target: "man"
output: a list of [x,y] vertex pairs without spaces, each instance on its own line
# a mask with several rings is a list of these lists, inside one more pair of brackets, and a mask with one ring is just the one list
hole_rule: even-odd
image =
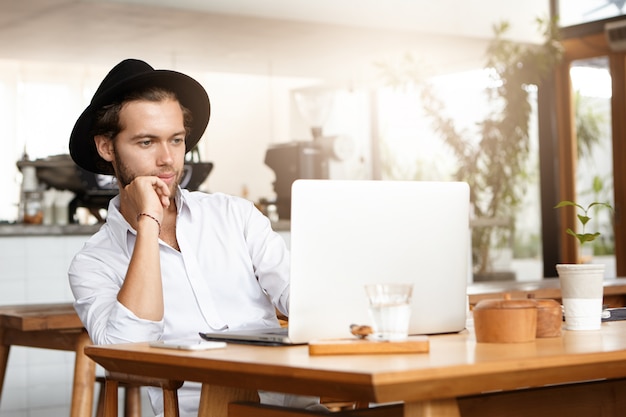
[[[142,60],[125,60],[113,68],[101,83],[90,104],[78,119],[71,134],[69,146],[72,158],[80,167],[95,173],[116,175],[120,193],[109,204],[106,222],[75,257],[69,269],[69,280],[75,299],[75,308],[95,344],[134,342],[198,336],[198,331],[208,331],[279,326],[275,309],[287,315],[289,302],[289,255],[283,239],[271,229],[270,222],[247,200],[218,193],[210,194],[183,190],[179,187],[186,153],[196,145],[208,124],[210,109],[207,93],[197,81],[181,73],[154,69]],[[187,383],[179,391],[180,415],[196,415],[199,402],[199,385]],[[321,407],[316,399],[261,392],[262,402],[313,408]],[[160,389],[149,389],[154,413],[163,413]]]

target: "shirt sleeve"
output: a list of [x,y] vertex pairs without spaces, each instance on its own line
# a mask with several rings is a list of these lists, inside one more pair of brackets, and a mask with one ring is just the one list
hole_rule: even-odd
[[251,204],[251,208],[247,223],[246,236],[256,276],[261,286],[270,298],[275,307],[283,314],[289,316],[289,287],[290,255],[284,239],[272,229],[269,219]]
[[117,276],[113,270],[107,266],[106,257],[106,250],[103,250],[104,258],[97,258],[87,249],[75,256],[70,266],[68,274],[71,288],[75,298],[74,306],[93,343],[98,344],[106,344],[136,342],[155,340],[159,338],[163,331],[164,326],[163,321],[149,321],[138,317],[117,300],[117,295],[121,287],[123,278]]

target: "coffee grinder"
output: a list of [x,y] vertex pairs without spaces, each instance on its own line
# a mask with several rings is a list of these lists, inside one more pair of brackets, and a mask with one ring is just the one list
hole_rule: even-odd
[[302,117],[307,120],[311,128],[313,139],[306,141],[294,141],[272,145],[266,151],[265,162],[275,173],[274,190],[276,194],[276,205],[279,219],[290,219],[291,211],[291,187],[293,182],[298,179],[330,179],[332,171],[329,166],[333,160],[340,161],[348,157],[354,151],[352,141],[344,136],[324,136],[321,128],[332,109],[336,91],[325,89],[313,89],[311,90],[302,90],[294,93],[294,100],[298,110]]

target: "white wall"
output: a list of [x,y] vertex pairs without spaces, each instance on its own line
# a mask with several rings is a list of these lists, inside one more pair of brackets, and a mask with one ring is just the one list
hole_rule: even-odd
[[207,74],[197,77],[209,93],[211,104],[211,119],[201,143],[201,159],[214,162],[214,168],[203,188],[207,191],[219,191],[241,196],[243,185],[249,189],[249,198],[255,201],[262,197],[269,198],[274,196],[272,185],[274,178],[274,172],[264,164],[265,153],[269,144],[286,142],[295,139],[291,132],[291,90],[311,84],[312,80],[277,78],[230,74]]

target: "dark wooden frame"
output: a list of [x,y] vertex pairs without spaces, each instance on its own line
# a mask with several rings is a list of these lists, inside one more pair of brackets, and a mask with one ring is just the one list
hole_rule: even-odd
[[[578,260],[577,242],[573,239],[564,239],[566,228],[577,223],[574,210],[563,210],[555,216],[553,208],[555,201],[575,199],[576,143],[574,124],[574,113],[571,84],[569,71],[572,61],[603,56],[609,57],[609,68],[612,79],[612,93],[611,106],[612,118],[613,172],[615,219],[614,223],[616,270],[616,276],[626,276],[626,234],[622,233],[624,222],[622,213],[626,204],[626,168],[622,162],[626,159],[626,77],[626,52],[611,51],[604,32],[604,23],[625,18],[623,16],[616,18],[561,29],[564,58],[560,65],[555,70],[553,78],[546,87],[547,92],[545,102],[554,104],[554,113],[548,111],[540,114],[540,126],[545,126],[540,133],[542,160],[546,161],[542,166],[542,197],[550,200],[542,200],[542,222],[548,225],[557,221],[559,238],[555,238],[549,234],[554,233],[554,228],[543,229],[544,260],[544,276],[552,276],[555,262],[572,263]],[[549,161],[557,162],[556,179],[553,172],[545,172],[550,166]],[[550,147],[551,137],[556,132],[558,151]],[[559,249],[556,255],[555,244]]]

